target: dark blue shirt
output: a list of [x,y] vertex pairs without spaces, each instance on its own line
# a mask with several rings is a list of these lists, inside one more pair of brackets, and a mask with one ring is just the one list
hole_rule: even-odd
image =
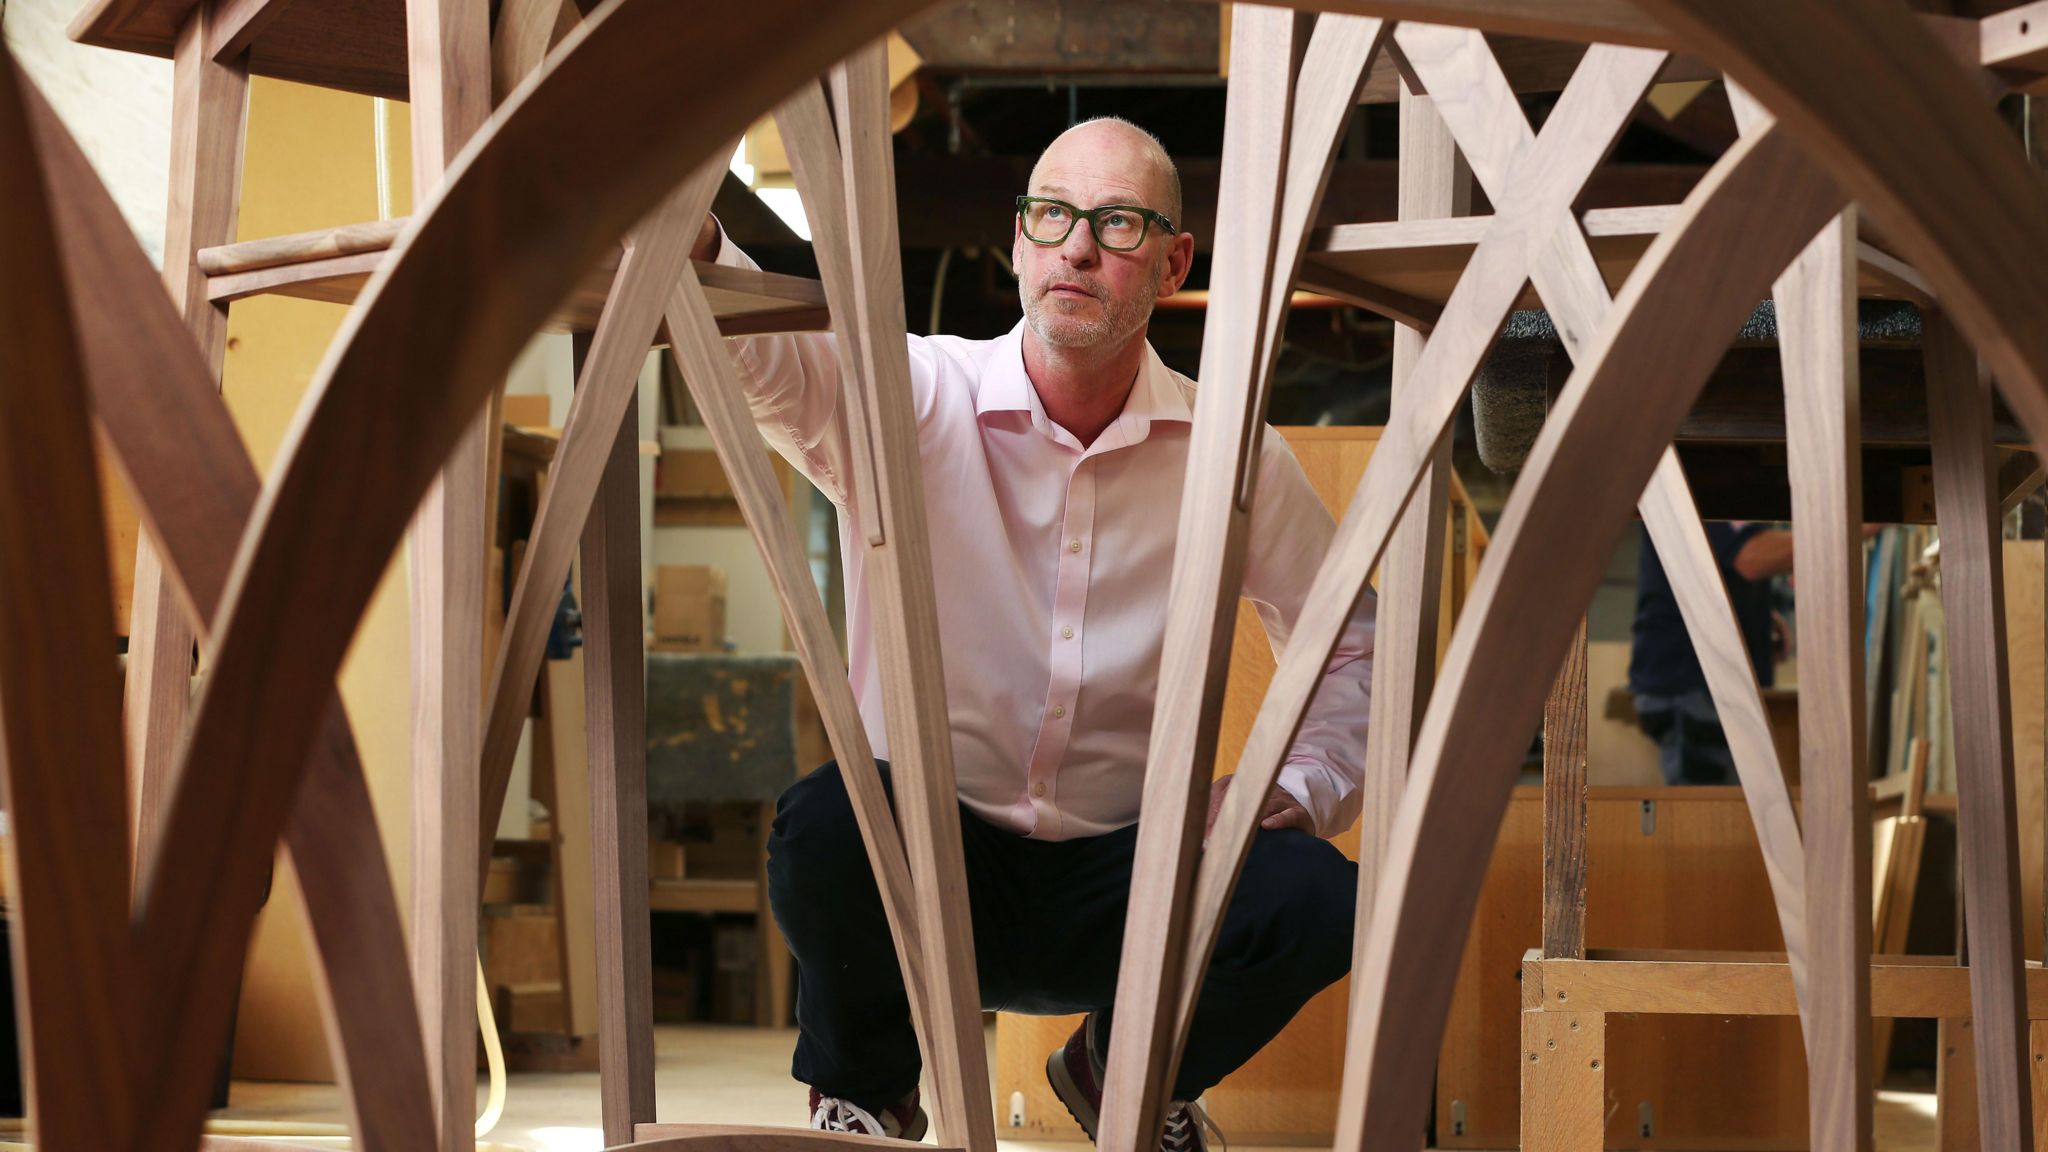
[[[1638,587],[1629,673],[1630,692],[1640,695],[1673,696],[1707,688],[1704,673],[1689,638],[1671,586],[1646,529],[1641,529]],[[1770,589],[1768,580],[1749,581],[1735,569],[1735,558],[1747,541],[1770,528],[1767,524],[1710,522],[1705,526],[1721,577],[1728,590],[1738,625],[1761,687],[1773,685]]]

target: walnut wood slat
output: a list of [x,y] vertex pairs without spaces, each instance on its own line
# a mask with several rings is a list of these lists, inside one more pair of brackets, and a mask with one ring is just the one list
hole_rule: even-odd
[[[1513,494],[1452,644],[1421,732],[1372,926],[1366,968],[1354,977],[1352,1077],[1365,1086],[1355,1099],[1347,1093],[1340,1116],[1340,1146],[1377,1148],[1411,1144],[1424,1124],[1431,1064],[1412,1055],[1438,1047],[1455,969],[1443,960],[1459,952],[1523,740],[1539,717],[1548,678],[1516,675],[1523,666],[1555,667],[1604,564],[1604,550],[1573,546],[1576,541],[1614,538],[1683,413],[1767,280],[1841,205],[1840,197],[1789,139],[1776,132],[1737,144],[1688,197],[1686,219],[1656,242],[1546,423]],[[1638,382],[1651,372],[1666,386],[1646,392]]]
[[145,864],[142,947],[163,962],[151,982],[139,1049],[159,1053],[176,1088],[151,1098],[183,1107],[202,1101],[211,1063],[195,1045],[224,1022],[256,892],[297,784],[300,764],[349,637],[415,501],[524,342],[585,268],[691,168],[801,76],[814,73],[849,43],[876,33],[913,6],[908,0],[821,12],[791,0],[762,0],[741,20],[708,22],[656,0],[619,0],[588,19],[573,51],[558,54],[496,119],[352,315],[310,395],[278,471],[267,486],[225,597],[205,684],[160,857]]
[[[1287,10],[1240,4],[1235,10],[1211,294],[1198,378],[1208,382],[1197,394],[1165,622],[1157,702],[1151,733],[1097,1141],[1104,1152],[1132,1152],[1158,1144],[1178,1059],[1178,1025],[1196,988],[1183,971],[1205,947],[1190,948],[1190,875],[1196,866],[1236,612],[1248,518],[1245,498],[1263,433],[1264,400],[1271,367],[1268,320],[1288,174],[1290,109],[1308,21]],[[1266,785],[1239,779],[1215,825],[1223,836],[1248,822],[1242,813],[1265,794]],[[1344,94],[1356,95],[1355,75]]]
[[[245,58],[217,61],[206,48],[219,23],[232,18],[216,0],[202,0],[187,17],[178,38],[173,69],[171,166],[162,279],[185,321],[217,386],[226,349],[226,311],[208,299],[205,276],[196,263],[199,250],[232,240],[236,225],[249,77]],[[190,707],[194,627],[146,533],[137,540],[125,704],[136,862],[147,859],[157,840]]]
[[1927,314],[1924,344],[1943,563],[1941,584],[1951,688],[1963,895],[1970,967],[1979,1129],[1984,1147],[2026,1147],[2032,1131],[2031,1079],[2019,882],[2018,806],[2013,773],[2013,741],[2008,701],[2002,538],[1991,431],[1991,382],[1978,371],[1974,354],[1946,315]]
[[[257,500],[260,480],[208,372],[148,260],[81,152],[41,98],[28,88],[32,122],[52,185],[66,190],[51,202],[96,415],[151,532],[162,544],[168,572],[204,632],[212,620],[231,569],[237,538]],[[423,1147],[431,1139],[432,1120],[403,927],[370,797],[338,696],[332,697],[285,834],[320,961],[334,1066],[351,1070],[343,1093],[353,1129],[368,1147]]]
[[869,442],[880,504],[867,526],[865,563],[876,622],[876,648],[899,823],[915,888],[927,994],[928,1078],[936,1084],[934,1126],[937,1141],[991,1152],[994,1130],[966,891],[956,786],[923,493],[916,413],[912,406],[907,343],[894,337],[905,330],[884,47],[878,40],[851,55],[830,74],[845,191],[848,248],[856,278],[850,310],[865,333],[853,382],[864,404],[849,407],[852,437]]
[[127,1024],[133,993],[126,914],[130,881],[119,712],[111,659],[114,632],[108,557],[95,453],[69,301],[57,286],[65,282],[35,141],[13,57],[0,50],[0,179],[8,209],[0,226],[0,423],[10,434],[0,458],[0,628],[0,744],[9,827],[11,941],[31,1113],[44,1146],[85,1148],[131,1136],[133,1123]]
[[1863,714],[1861,489],[1854,295],[1850,258],[1855,236],[1852,213],[1828,225],[1775,284],[1786,382],[1787,449],[1793,496],[1795,566],[1810,607],[1799,613],[1801,771],[1806,873],[1811,1027],[1808,1033],[1812,1141],[1816,1149],[1869,1148],[1872,1121],[1868,969],[1872,926],[1869,809]]
[[[1435,675],[1446,512],[1452,467],[1450,438],[1440,438],[1408,509],[1390,535],[1381,564],[1375,620],[1371,712],[1367,733],[1365,797],[1361,808],[1360,869],[1356,923],[1368,924],[1380,861],[1405,779],[1415,730],[1419,725]],[[1469,175],[1458,155],[1456,143],[1430,97],[1414,93],[1403,81],[1399,97],[1399,168],[1397,176],[1397,214],[1403,219],[1450,217],[1469,208]],[[1390,385],[1390,406],[1403,407],[1413,399],[1413,372],[1426,338],[1424,331],[1403,324],[1395,329]]]
[[[1666,449],[1637,507],[1664,565],[1727,735],[1770,878],[1780,926],[1803,999],[1805,986],[1803,848],[1754,671],[1698,512],[1675,452]],[[1459,96],[1443,103],[1446,117],[1466,142],[1473,169],[1492,195],[1506,197],[1507,160],[1514,146],[1530,147],[1534,141],[1514,95],[1481,35],[1468,31],[1407,24],[1397,37],[1411,67],[1428,82]],[[1585,339],[1606,324],[1612,302],[1578,222],[1559,211],[1548,240],[1537,248],[1529,273],[1572,357],[1583,357]],[[1556,941],[1561,949],[1571,946],[1572,931],[1564,928]],[[1569,786],[1561,783],[1559,800],[1572,805]],[[1546,912],[1553,910],[1553,892],[1546,877]],[[1648,68],[1655,57],[1644,52],[1641,65]]]
[[[689,246],[724,168],[713,164],[694,174],[638,226],[578,373],[578,381],[510,601],[505,628],[489,686],[480,757],[480,827],[495,828],[506,799],[512,765],[557,607],[621,421],[634,412],[632,401],[669,292],[688,262]],[[490,845],[482,844],[473,864],[480,878],[489,871]]]
[[[1378,52],[1386,30],[1381,22],[1337,15],[1317,20],[1293,84],[1293,101],[1286,125],[1285,181],[1280,191],[1279,231],[1271,240],[1271,285],[1262,303],[1255,351],[1252,408],[1245,425],[1248,435],[1238,448],[1244,472],[1239,484],[1250,484],[1263,427],[1264,400],[1290,294],[1285,289],[1298,272],[1312,221],[1358,88]],[[1262,801],[1272,788],[1272,778],[1254,771],[1232,785],[1217,813],[1196,868],[1191,895],[1179,881],[1172,898],[1175,905],[1192,898],[1174,1025],[1174,1061],[1187,1036],[1223,909],[1257,831]],[[1411,571],[1406,591],[1396,577],[1396,596],[1424,599],[1434,613],[1437,587],[1431,580],[1426,596],[1412,583],[1422,578]],[[1419,636],[1409,636],[1413,661],[1434,660],[1433,638],[1424,657]],[[1230,613],[1219,633],[1227,648],[1235,618],[1234,596]],[[1393,663],[1400,664],[1401,631],[1396,627]],[[1213,759],[1213,751],[1199,754],[1197,765]],[[1440,508],[1437,552],[1431,555],[1440,563]]]

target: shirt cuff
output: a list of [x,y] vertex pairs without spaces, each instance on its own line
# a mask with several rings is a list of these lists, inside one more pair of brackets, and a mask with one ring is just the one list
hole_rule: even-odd
[[1282,764],[1276,784],[1305,808],[1312,819],[1314,834],[1324,837],[1330,836],[1342,797],[1329,769],[1316,761],[1306,758],[1292,758]]

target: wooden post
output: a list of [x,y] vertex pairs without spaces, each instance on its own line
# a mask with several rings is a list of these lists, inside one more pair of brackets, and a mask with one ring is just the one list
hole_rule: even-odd
[[1523,1152],[1601,1152],[1605,1145],[1605,1014],[1525,1006],[1522,1017],[1520,1146]]
[[[218,388],[224,364],[227,312],[208,299],[205,276],[196,263],[198,249],[233,242],[237,218],[246,123],[248,78],[246,54],[221,64],[208,51],[218,3],[207,0],[194,8],[179,34],[174,63],[170,179],[163,266],[166,288],[185,319]],[[189,710],[195,632],[147,532],[138,536],[131,611],[125,709],[131,784],[135,870],[153,856],[166,804],[173,792],[179,747]]]
[[1584,924],[1586,900],[1588,817],[1586,762],[1588,690],[1586,621],[1582,618],[1545,706],[1543,730],[1543,878],[1542,947],[1545,958],[1583,959],[1585,955]]
[[[463,435],[417,513],[410,542],[414,681],[413,959],[442,1152],[474,1147],[475,1073],[475,976],[481,831],[478,810],[485,572],[488,438],[497,431],[480,417]],[[406,0],[415,209],[422,207],[440,186],[445,168],[489,114],[490,52],[487,5],[481,0]]]
[[[644,575],[641,563],[638,404],[629,404],[617,430],[594,508],[585,523],[581,546],[590,829],[588,842],[595,875],[596,1020],[573,1018],[577,1033],[597,1029],[604,1138],[607,1147],[630,1143],[637,1124],[655,1122],[653,1022],[647,833],[644,623]],[[573,1007],[575,986],[565,970],[564,990]]]

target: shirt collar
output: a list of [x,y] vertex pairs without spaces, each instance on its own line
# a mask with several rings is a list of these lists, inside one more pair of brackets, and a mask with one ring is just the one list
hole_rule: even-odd
[[[1111,426],[1122,433],[1124,444],[1134,444],[1147,438],[1155,422],[1193,423],[1187,395],[1148,340],[1139,373],[1120,416]],[[1056,431],[1046,416],[1039,397],[1026,372],[1022,355],[1022,320],[1000,340],[1005,344],[991,362],[991,370],[984,374],[976,397],[977,416],[1009,411],[1027,412],[1034,426],[1049,436]]]

